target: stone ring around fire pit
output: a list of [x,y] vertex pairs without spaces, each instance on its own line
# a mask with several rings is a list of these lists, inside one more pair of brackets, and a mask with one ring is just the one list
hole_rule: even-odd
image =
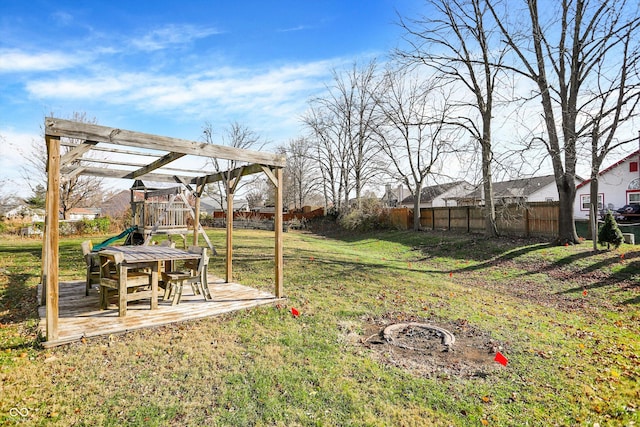
[[453,351],[453,345],[455,342],[455,336],[447,330],[430,324],[414,322],[405,322],[403,323],[398,323],[387,326],[383,332],[383,337],[387,343],[406,349],[417,351],[421,350],[420,348],[408,345],[400,342],[399,335],[410,336],[415,335],[416,331],[431,334],[435,333],[441,338],[441,344],[445,346],[445,351]]

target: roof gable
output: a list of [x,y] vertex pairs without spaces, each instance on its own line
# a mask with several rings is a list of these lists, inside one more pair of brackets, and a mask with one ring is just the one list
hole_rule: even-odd
[[[456,187],[466,183],[465,181],[458,181],[454,182],[441,184],[425,187],[421,191],[421,196],[420,200],[424,203],[432,201],[439,196]],[[403,199],[401,203],[405,204],[414,203],[414,197],[412,194],[407,197]]]
[[[640,150],[637,150],[632,153],[599,172],[597,176],[601,176],[617,168],[626,162],[634,157],[638,157],[640,154]],[[590,183],[592,179],[587,179],[582,182],[576,186],[576,189],[580,188]]]
[[[505,198],[526,198],[543,188],[555,182],[555,178],[554,175],[545,175],[545,176],[525,178],[521,178],[512,180],[497,182],[493,183],[494,199]],[[478,186],[474,191],[467,196],[469,198],[482,199],[483,191],[482,186]]]

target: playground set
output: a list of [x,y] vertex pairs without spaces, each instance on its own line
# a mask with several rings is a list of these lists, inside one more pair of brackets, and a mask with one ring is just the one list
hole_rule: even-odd
[[93,252],[98,251],[125,237],[124,245],[146,245],[150,244],[154,235],[167,235],[169,241],[175,236],[179,236],[182,240],[183,247],[187,249],[187,236],[195,231],[205,240],[212,254],[217,255],[216,251],[196,216],[195,210],[189,200],[188,191],[182,186],[175,186],[167,188],[150,188],[141,180],[136,180],[131,188],[131,201],[132,225],[121,233],[93,246]]

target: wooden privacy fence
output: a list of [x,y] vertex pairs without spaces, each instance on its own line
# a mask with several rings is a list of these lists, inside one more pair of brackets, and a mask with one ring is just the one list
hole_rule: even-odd
[[[525,205],[521,204],[502,205],[496,207],[497,226],[499,233],[507,235],[551,237],[555,237],[558,232],[559,202],[533,202]],[[442,229],[466,232],[473,232],[482,233],[485,229],[485,219],[483,207],[472,206],[421,208],[420,219],[421,227],[427,229]],[[399,218],[406,214],[406,228],[411,228],[413,223],[413,210],[405,208],[393,209],[390,215],[393,220],[393,224],[402,229],[403,222]]]
[[[313,218],[325,216],[323,207],[310,210],[300,211],[283,213],[283,221],[290,221],[294,218],[300,220],[304,219],[308,220]],[[275,213],[273,212],[249,212],[237,211],[233,213],[234,220],[252,219],[255,220],[273,220]],[[215,219],[222,219],[226,218],[226,211],[214,211],[211,216]]]

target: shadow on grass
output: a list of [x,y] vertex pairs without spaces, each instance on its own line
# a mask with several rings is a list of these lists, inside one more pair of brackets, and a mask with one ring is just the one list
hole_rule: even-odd
[[18,255],[30,255],[39,259],[41,258],[42,250],[41,246],[34,247],[33,245],[28,246],[22,245],[2,245],[0,248],[0,258]]
[[491,265],[497,258],[504,259],[512,259],[530,252],[554,246],[546,240],[538,238],[528,238],[508,237],[488,238],[481,234],[463,233],[436,230],[416,232],[412,231],[394,231],[359,233],[342,233],[328,236],[328,237],[348,243],[356,244],[373,239],[385,241],[411,247],[423,254],[424,258],[418,261],[425,261],[431,258],[439,257],[486,262],[476,268],[484,268]]
[[0,318],[0,323],[15,323],[37,318],[38,317],[37,304],[37,288],[28,284],[29,280],[35,276],[31,274],[15,273],[7,273],[8,282],[4,290],[0,296],[0,308],[4,313]]
[[475,265],[462,268],[457,271],[464,272],[483,270],[489,268],[495,267],[505,262],[513,260],[529,253],[551,247],[552,245],[548,243],[542,243],[523,247],[516,249],[508,250],[501,255],[493,257],[485,261]]
[[[614,292],[636,291],[640,291],[640,283],[637,278],[640,274],[640,260],[630,261],[628,259],[640,258],[640,252],[627,253],[624,267],[591,284],[575,286],[557,294],[576,294],[588,290],[608,288]],[[620,263],[620,259],[616,257],[611,258],[594,263],[576,274],[586,274],[616,264]],[[621,304],[628,305],[640,303],[640,296],[635,296],[622,301]]]

